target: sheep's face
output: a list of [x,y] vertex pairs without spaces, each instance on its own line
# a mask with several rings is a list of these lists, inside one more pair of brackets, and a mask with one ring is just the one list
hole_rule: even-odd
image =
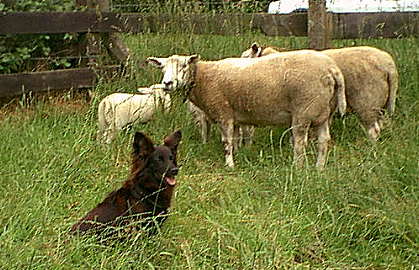
[[265,47],[263,48],[256,43],[253,43],[250,48],[245,51],[241,54],[241,58],[255,58],[264,56],[277,53],[288,51],[288,50],[283,48],[269,47]]
[[199,59],[199,55],[184,56],[174,55],[167,58],[157,58],[151,57],[147,59],[148,63],[162,69],[163,75],[162,83],[165,91],[173,91],[191,85],[194,79],[195,64]]
[[245,51],[241,54],[241,58],[253,58],[260,57],[262,53],[262,49],[257,43],[253,43],[250,48]]

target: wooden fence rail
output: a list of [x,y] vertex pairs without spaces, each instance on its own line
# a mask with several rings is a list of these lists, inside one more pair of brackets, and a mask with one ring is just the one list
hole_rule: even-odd
[[90,88],[95,86],[97,79],[98,72],[116,72],[118,68],[117,64],[112,66],[108,66],[100,70],[94,70],[90,68],[78,68],[61,70],[38,72],[32,72],[13,74],[6,74],[0,75],[0,98],[8,96],[16,96],[31,92],[40,92],[52,90],[64,90],[69,89]]
[[[179,30],[177,25],[181,24],[183,29],[191,30],[195,33],[234,34],[240,33],[250,30],[259,30],[268,35],[295,36],[307,36],[307,13],[300,13],[279,15],[271,14],[205,14],[171,15],[164,14],[152,15],[138,13],[126,14],[107,12],[100,13],[88,12],[17,12],[0,14],[0,34],[53,33],[84,32],[98,33],[117,32],[126,32],[137,33]],[[360,13],[330,14],[332,27],[332,38],[342,39],[349,38],[370,38],[383,37],[392,38],[410,36],[419,37],[419,12],[388,12],[386,13]]]

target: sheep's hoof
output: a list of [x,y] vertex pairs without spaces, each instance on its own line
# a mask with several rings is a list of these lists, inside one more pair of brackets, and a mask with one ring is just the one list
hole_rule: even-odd
[[320,164],[316,164],[316,169],[319,171],[323,171],[325,167],[324,164],[318,165]]
[[371,141],[375,142],[377,141],[381,131],[380,126],[378,122],[374,122],[374,123],[368,130],[368,135]]

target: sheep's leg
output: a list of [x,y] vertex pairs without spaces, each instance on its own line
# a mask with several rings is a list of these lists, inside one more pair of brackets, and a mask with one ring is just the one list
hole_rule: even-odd
[[329,121],[325,121],[324,123],[316,128],[317,140],[317,152],[318,150],[317,158],[316,167],[320,169],[324,168],[326,162],[328,150],[328,146],[329,142],[331,139],[329,127]]
[[377,122],[380,129],[380,132],[384,126],[384,119],[380,118]]
[[106,132],[108,125],[106,122],[106,119],[104,114],[105,112],[105,104],[106,103],[102,102],[99,104],[98,113],[98,129],[96,139],[101,143],[105,143],[106,139]]
[[252,140],[254,135],[255,127],[253,126],[248,125],[244,125],[240,127],[241,135],[240,142],[244,144],[242,145],[250,145],[254,142]]
[[376,141],[377,141],[378,138],[380,134],[381,130],[380,125],[378,121],[376,121],[372,123],[367,129],[368,136],[369,136],[371,140]]
[[188,109],[192,114],[196,125],[197,124],[198,125],[200,129],[200,133],[203,144],[207,144],[210,135],[211,127],[211,121],[201,109],[200,109],[192,103],[188,101],[187,106],[188,104]]
[[109,144],[114,140],[116,132],[112,129],[109,129],[104,132],[104,137],[103,137],[106,144]]
[[373,117],[366,119],[362,116],[360,116],[362,125],[366,131],[368,137],[373,141],[377,141],[381,131],[380,123],[378,119],[374,117]]
[[111,123],[106,131],[107,137],[106,143],[110,144],[115,138],[120,130],[122,130],[127,124],[127,119],[124,119],[124,117],[120,115],[118,117],[114,114],[112,118],[112,119]]
[[305,153],[305,149],[307,144],[308,131],[309,125],[307,124],[294,124],[293,122],[292,134],[293,132],[293,147],[294,159],[294,163],[297,167],[302,168],[304,164]]
[[100,127],[97,133],[97,139],[100,143],[104,143],[108,144],[111,143],[114,137],[112,130],[110,127]]
[[242,138],[240,130],[241,130],[240,126],[236,125],[234,125],[234,130],[233,141],[233,145],[234,151],[237,151],[238,148],[242,146]]
[[244,145],[245,145],[245,126],[239,126],[238,129],[238,146],[241,147]]
[[221,124],[221,128],[222,142],[224,146],[226,165],[229,167],[233,168],[234,166],[233,154],[234,150],[234,122],[231,120],[226,120],[228,121],[223,121]]
[[99,129],[96,134],[96,140],[102,143],[103,143],[104,137],[104,131],[100,129]]
[[203,141],[204,145],[205,144],[209,141],[208,140],[210,133],[211,124],[210,122],[204,114],[203,113],[199,115],[199,123],[201,127],[201,137]]
[[380,109],[375,109],[377,110],[372,110],[364,112],[359,114],[359,117],[363,126],[366,130],[368,137],[373,141],[377,141],[378,138],[381,132],[382,122],[382,115]]
[[245,144],[248,145],[252,145],[253,143],[253,139],[255,132],[255,126],[246,126],[246,130],[247,130],[245,138]]

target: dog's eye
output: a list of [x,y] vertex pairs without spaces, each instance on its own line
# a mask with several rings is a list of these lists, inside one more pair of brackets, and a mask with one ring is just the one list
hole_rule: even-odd
[[174,156],[172,155],[170,155],[169,158],[170,161],[173,161],[174,160]]

